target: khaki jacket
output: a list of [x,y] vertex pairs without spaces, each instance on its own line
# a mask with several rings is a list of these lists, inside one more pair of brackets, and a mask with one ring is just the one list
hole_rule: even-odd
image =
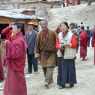
[[56,53],[57,51],[55,46],[56,42],[56,33],[54,31],[50,30],[48,30],[48,38],[47,39],[43,37],[43,31],[40,31],[37,36],[36,43],[36,50],[35,57],[39,57],[40,59],[40,63],[42,67],[55,67],[56,63]]

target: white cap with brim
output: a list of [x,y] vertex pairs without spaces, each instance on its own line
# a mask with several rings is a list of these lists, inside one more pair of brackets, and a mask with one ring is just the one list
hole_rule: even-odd
[[40,24],[48,24],[47,20],[42,20],[41,19]]
[[34,25],[34,23],[33,22],[29,22],[28,25]]

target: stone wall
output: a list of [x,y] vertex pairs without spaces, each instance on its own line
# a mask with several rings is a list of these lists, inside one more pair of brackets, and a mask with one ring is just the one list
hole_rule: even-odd
[[29,9],[33,8],[34,9],[38,9],[51,8],[52,4],[54,8],[57,8],[61,6],[61,4],[59,3],[55,3],[49,2],[45,3],[47,2],[18,2],[20,3],[14,2],[6,2],[2,3],[1,1],[0,5],[0,9],[5,9],[10,8],[8,9],[13,8],[24,8]]

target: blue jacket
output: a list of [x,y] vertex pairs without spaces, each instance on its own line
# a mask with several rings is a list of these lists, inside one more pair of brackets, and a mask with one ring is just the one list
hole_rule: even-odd
[[89,40],[91,37],[91,31],[92,30],[88,29],[87,28],[86,32]]
[[29,31],[25,34],[28,46],[27,50],[27,54],[34,54],[35,49],[35,45],[36,41],[37,33],[35,30],[32,30],[30,33]]

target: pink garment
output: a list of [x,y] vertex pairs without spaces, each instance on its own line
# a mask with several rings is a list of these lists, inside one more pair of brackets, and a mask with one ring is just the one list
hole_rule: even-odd
[[81,31],[79,35],[80,43],[80,58],[85,58],[87,55],[87,44],[88,40],[87,37],[87,33],[85,31]]
[[77,5],[80,5],[80,0],[77,0]]
[[80,58],[85,58],[87,55],[87,47],[81,46],[80,47]]
[[4,80],[4,74],[2,64],[1,57],[0,59],[0,79]]
[[66,0],[67,6],[69,6],[70,2],[69,0]]
[[92,47],[95,47],[95,28],[93,28],[92,31],[92,42],[91,40]]
[[6,36],[6,40],[9,40],[11,38],[12,30],[11,32],[10,27],[7,27],[3,29],[1,33],[2,34]]
[[[0,79],[4,80],[4,74],[2,65],[1,54],[1,46],[0,49]],[[0,45],[1,43],[1,37],[0,39]]]
[[7,52],[6,53],[6,57],[4,61],[4,66],[7,66],[8,68],[8,72],[5,83],[4,91],[4,95],[27,95],[27,91],[25,78],[24,71],[25,63],[26,51],[27,45],[25,40],[21,32],[19,32],[19,33],[11,38],[6,44],[6,48]]
[[95,28],[93,28],[92,33],[92,43],[91,41],[92,47],[94,47],[94,66],[95,64]]

